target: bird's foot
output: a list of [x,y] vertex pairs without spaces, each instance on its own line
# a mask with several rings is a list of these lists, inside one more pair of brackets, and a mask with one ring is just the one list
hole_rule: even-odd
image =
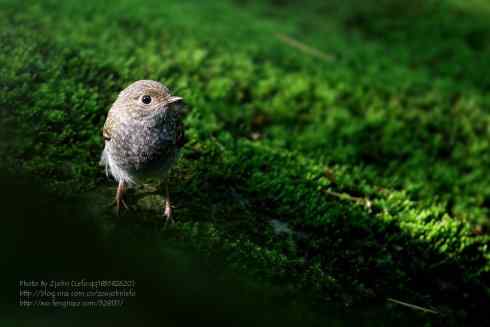
[[119,215],[122,207],[127,210],[130,210],[130,208],[125,201],[126,200],[120,199],[118,202],[118,199],[114,199],[111,203],[106,206],[109,208],[110,208],[114,207],[114,211],[115,209],[117,215]]
[[169,223],[173,225],[175,222],[173,219],[172,209],[171,204],[169,200],[165,200],[164,216],[166,217],[165,220],[165,225],[167,225]]
[[129,210],[129,208],[125,201],[124,202],[124,197],[126,190],[126,184],[123,182],[125,181],[120,181],[118,185],[115,199],[116,207],[116,212],[119,217],[121,206],[122,206],[127,210]]
[[115,201],[116,207],[116,212],[119,217],[120,213],[121,207],[123,207],[127,210],[129,210],[129,208],[125,201],[122,198],[118,199],[116,197]]

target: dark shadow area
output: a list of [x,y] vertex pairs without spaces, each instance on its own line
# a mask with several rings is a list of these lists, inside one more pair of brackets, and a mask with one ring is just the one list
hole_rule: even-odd
[[[44,191],[41,185],[32,182],[27,176],[2,176],[2,194],[2,293],[2,319],[13,321],[15,326],[22,322],[38,326],[42,324],[79,325],[85,326],[92,321],[116,321],[121,325],[175,325],[203,323],[243,325],[265,325],[273,320],[283,325],[293,324],[299,317],[293,318],[274,303],[274,293],[262,289],[246,287],[243,281],[225,273],[223,267],[210,271],[209,266],[182,245],[166,241],[160,229],[145,228],[137,225],[119,224],[109,231],[104,231],[100,221],[84,211],[87,203],[69,202]],[[96,309],[78,308],[23,308],[18,305],[19,280],[81,280],[135,280],[136,297],[132,298],[121,308],[100,308]]]
[[[318,325],[349,326],[361,324],[365,326],[394,325],[408,326],[419,319],[413,312],[398,308],[390,310],[381,304],[348,309],[335,303],[324,305],[315,313],[305,303],[297,302],[301,295],[296,294],[294,304],[280,288],[262,285],[228,272],[219,257],[209,262],[204,260],[184,244],[176,242],[171,229],[164,231],[156,226],[135,223],[136,217],[129,211],[122,220],[114,216],[116,223],[108,224],[86,210],[90,205],[74,198],[69,201],[47,191],[41,185],[28,176],[2,174],[2,227],[0,236],[2,252],[2,290],[1,305],[2,325],[48,326],[83,326],[109,322],[124,326],[144,325],[177,326],[192,324],[211,323],[215,325],[256,326],[277,326]],[[136,296],[127,299],[123,306],[112,308],[26,308],[19,305],[20,280],[35,281],[83,281],[98,280],[134,280]]]

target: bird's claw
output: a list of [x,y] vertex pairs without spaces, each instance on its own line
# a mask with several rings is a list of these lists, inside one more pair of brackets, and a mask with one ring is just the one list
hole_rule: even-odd
[[121,206],[125,208],[127,210],[129,210],[129,207],[123,199],[117,199],[115,200],[116,204],[116,212],[119,217],[120,213]]
[[131,210],[130,208],[125,201],[126,200],[120,199],[121,200],[115,199],[108,205],[107,206],[108,208],[113,207],[116,212],[117,215],[119,216],[121,209],[121,207],[125,207],[123,208],[127,210]]

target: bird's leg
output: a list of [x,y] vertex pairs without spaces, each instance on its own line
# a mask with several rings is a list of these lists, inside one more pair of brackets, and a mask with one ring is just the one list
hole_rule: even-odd
[[125,182],[121,180],[118,185],[116,195],[115,201],[116,203],[116,209],[118,216],[120,211],[121,205],[124,206],[125,209],[128,209],[128,207],[124,200],[124,196],[126,188],[125,183]]
[[173,223],[174,223],[174,221],[172,215],[172,210],[169,193],[168,187],[168,183],[166,181],[165,185],[165,189],[164,208],[164,214],[166,218],[166,223],[170,222]]

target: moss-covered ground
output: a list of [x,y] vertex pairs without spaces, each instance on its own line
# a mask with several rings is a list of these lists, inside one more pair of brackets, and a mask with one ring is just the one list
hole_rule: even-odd
[[[186,243],[206,258],[223,257],[228,268],[245,273],[254,281],[278,286],[292,298],[301,292],[314,304],[333,302],[347,307],[396,299],[435,310],[440,314],[423,316],[429,322],[476,323],[486,319],[490,293],[490,6],[483,1],[318,1],[222,1],[192,0],[184,1],[0,1],[0,117],[2,121],[2,160],[12,170],[33,176],[55,194],[93,206],[109,231],[121,221],[102,205],[112,197],[114,182],[107,178],[98,163],[103,144],[101,129],[108,109],[120,90],[138,78],[160,80],[185,99],[192,111],[186,122],[190,140],[169,179],[177,223],[170,231],[163,231],[159,237]],[[149,229],[159,228],[157,222],[162,213],[154,211],[141,209],[133,223]],[[272,222],[287,223],[290,231],[276,235]]]

